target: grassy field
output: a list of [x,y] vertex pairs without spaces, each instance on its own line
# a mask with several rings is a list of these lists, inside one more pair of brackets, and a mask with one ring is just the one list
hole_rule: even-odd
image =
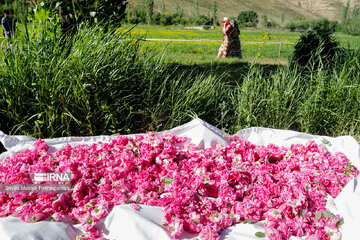
[[[195,63],[212,62],[216,56],[222,39],[221,29],[218,27],[212,30],[197,30],[181,29],[174,27],[151,26],[141,25],[136,27],[131,31],[131,36],[136,38],[159,39],[169,39],[173,41],[149,41],[144,43],[144,46],[158,51],[165,50],[165,56],[174,62],[191,64]],[[294,45],[302,33],[276,30],[242,30],[240,37],[242,42],[242,46],[244,61],[254,61],[260,63],[284,64],[293,51]],[[337,33],[335,36],[342,46],[355,49],[360,47],[360,38]],[[129,30],[132,26],[124,26],[123,31]],[[177,40],[197,40],[195,41],[175,41]]]
[[[280,58],[276,56],[278,49],[266,51],[262,38],[266,37],[265,41],[282,41],[295,42],[300,33],[281,32],[243,31],[241,36],[244,43],[245,59],[215,59],[217,48],[215,44],[213,50],[203,53],[205,48],[189,47],[188,42],[182,42],[178,45],[171,43],[163,50],[162,46],[152,46],[153,42],[129,40],[131,36],[118,34],[104,33],[101,28],[91,28],[83,26],[75,37],[64,45],[52,29],[41,31],[28,40],[22,34],[16,39],[12,49],[0,55],[0,129],[11,134],[23,134],[41,137],[50,137],[76,135],[94,135],[118,133],[136,133],[150,131],[159,131],[172,128],[198,117],[231,134],[246,127],[259,126],[283,129],[290,129],[315,134],[333,136],[348,134],[360,138],[360,101],[359,97],[360,85],[360,53],[344,56],[331,67],[324,66],[318,69],[305,73],[286,65],[286,55]],[[219,29],[208,31],[176,30],[159,27],[138,26],[131,33],[132,37],[140,37],[148,32],[147,37],[184,38],[195,39],[196,34],[209,38],[222,39]],[[252,55],[245,41],[259,41],[261,55],[257,55],[255,49]],[[356,39],[338,35],[338,39],[344,39],[355,45]]]
[[[222,34],[219,26],[214,29],[204,30],[196,30],[182,29],[177,26],[173,26],[167,27],[142,25],[136,26],[126,25],[118,31],[123,33],[132,29],[129,37],[138,38],[157,39],[172,40],[170,41],[147,41],[142,44],[143,47],[160,52],[165,52],[166,59],[170,62],[189,64],[225,62],[255,62],[261,64],[286,64],[288,58],[293,51],[294,45],[300,37],[301,33],[266,29],[267,30],[246,29],[241,31],[241,40],[244,60],[215,60],[222,38]],[[353,49],[360,48],[360,37],[352,36],[336,33],[335,38],[340,42],[341,46]],[[5,39],[0,39],[0,46],[5,46]],[[177,40],[195,40],[193,41],[175,41]]]
[[[343,9],[346,4],[346,1],[342,0],[342,3],[337,0],[327,0],[321,2],[321,8],[316,4],[308,2],[308,3],[292,0],[233,0],[229,0],[225,1],[217,1],[218,6],[217,15],[220,18],[227,16],[238,16],[239,12],[245,10],[255,10],[260,16],[265,14],[271,19],[275,19],[279,24],[283,24],[291,20],[295,17],[315,18],[324,17],[328,17],[326,18],[341,20]],[[165,12],[170,13],[174,12],[178,6],[180,6],[185,16],[194,16],[194,0],[155,0],[155,5],[154,10],[160,12],[162,11],[162,2],[165,6]],[[211,15],[214,0],[199,0],[199,11],[201,15]],[[129,0],[131,6],[141,6],[143,1],[139,0]]]

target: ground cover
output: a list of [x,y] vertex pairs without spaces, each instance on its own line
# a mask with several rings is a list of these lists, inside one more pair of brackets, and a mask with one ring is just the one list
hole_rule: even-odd
[[[155,41],[147,42],[143,45],[150,48],[159,50],[166,49],[166,56],[172,56],[175,58],[181,54],[208,55],[210,62],[211,56],[216,56],[222,39],[221,30],[219,27],[212,30],[199,30],[183,29],[175,26],[169,27],[157,26],[139,25],[134,28],[131,33],[132,37],[139,38],[171,40],[173,41]],[[302,33],[276,30],[253,30],[246,29],[241,31],[240,37],[242,42],[243,55],[246,60],[250,62],[254,58],[266,58],[286,60],[292,54],[294,45]],[[334,36],[340,43],[341,46],[354,49],[360,47],[360,38],[338,33]],[[134,26],[127,25],[124,30],[129,29]],[[179,41],[182,40],[195,40],[193,41]]]

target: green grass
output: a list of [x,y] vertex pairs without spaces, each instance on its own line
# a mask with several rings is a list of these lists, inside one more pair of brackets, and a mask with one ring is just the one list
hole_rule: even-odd
[[4,38],[0,38],[0,49],[4,49],[6,46],[6,39]]
[[[183,29],[182,30],[183,26],[167,26],[145,25],[139,25],[135,26],[131,25],[127,25],[121,28],[124,31],[135,27],[130,34],[134,37],[143,37],[159,39],[191,39],[198,40],[203,39],[218,40],[222,41],[222,36],[221,27],[216,27],[215,29],[203,30],[199,30]],[[296,43],[302,33],[294,32],[268,29],[264,30],[250,29],[242,29],[240,37],[243,42],[278,42],[282,41],[284,43]],[[348,35],[341,33],[335,33],[335,38],[339,41],[345,44],[350,44],[350,47],[355,48],[359,47],[360,43],[360,38],[355,36]]]
[[104,33],[101,28],[83,27],[75,37],[64,45],[60,41],[57,29],[46,29],[31,35],[29,41],[22,35],[17,38],[11,50],[0,56],[0,129],[11,134],[24,134],[42,137],[50,137],[76,135],[94,135],[118,133],[134,133],[165,130],[187,122],[195,117],[199,117],[229,133],[248,127],[257,126],[294,130],[323,135],[334,136],[349,134],[356,137],[360,137],[360,72],[359,52],[353,53],[352,57],[345,56],[331,68],[324,66],[312,71],[304,72],[277,64],[278,58],[263,58],[247,56],[245,60],[231,59],[214,60],[214,54],[188,53],[176,52],[165,56],[142,41],[130,40],[128,35]]
[[[269,58],[247,57],[246,56],[242,59],[232,58],[224,58],[216,59],[213,54],[195,54],[177,53],[173,53],[170,55],[164,57],[165,62],[170,63],[182,64],[187,66],[204,64],[213,65],[224,64],[228,63],[231,67],[231,64],[251,63],[255,63],[261,65],[286,65],[288,60],[284,59]],[[225,66],[225,68],[222,72],[230,71],[230,67],[229,68]]]
[[[203,39],[222,40],[222,35],[221,28],[217,27],[214,29],[204,30],[200,30],[182,29],[181,30],[182,26],[167,26],[143,25],[139,25],[134,28],[131,34],[135,37],[139,37],[146,36],[147,38],[168,39]],[[265,31],[261,30],[248,30],[241,30],[241,39],[244,41],[261,41],[265,40],[271,42],[278,42],[282,40],[284,42],[295,42],[299,37],[301,33],[295,32],[282,31],[268,30]],[[125,29],[129,29],[134,26],[127,25],[122,28]],[[269,32],[270,38],[263,36],[265,32]]]
[[[217,57],[219,47],[221,43],[217,42],[153,42],[145,42],[144,46],[160,51],[164,49],[167,56],[172,57],[177,55],[174,54],[182,54],[205,55],[209,56],[209,59]],[[268,44],[264,43],[259,44],[255,43],[243,43],[242,46],[243,55],[245,59],[254,58],[260,58],[283,59],[287,59],[293,50],[293,45],[282,45],[281,50],[279,49],[279,45]]]
[[[170,27],[141,25],[134,28],[131,33],[131,36],[137,38],[162,39],[171,39],[176,41],[156,41],[147,42],[142,45],[159,51],[165,49],[167,58],[168,57],[179,63],[182,58],[177,58],[177,56],[188,56],[193,55],[190,62],[201,62],[198,56],[201,55],[205,56],[211,61],[217,55],[219,47],[221,43],[222,37],[221,29],[218,27],[213,30],[197,30],[179,29],[175,26]],[[254,59],[263,59],[286,60],[292,54],[294,45],[302,34],[295,32],[281,31],[271,30],[242,30],[240,37],[242,44],[243,55],[246,60],[251,61]],[[357,37],[336,33],[335,38],[339,41],[341,46],[353,49],[360,48],[360,39]],[[198,40],[202,41],[187,42],[177,41],[175,39]],[[123,29],[124,32],[134,26],[127,25]],[[281,49],[279,44],[272,44],[271,43],[281,43]],[[183,63],[189,62],[186,58]],[[215,40],[213,41],[205,41],[207,40]]]

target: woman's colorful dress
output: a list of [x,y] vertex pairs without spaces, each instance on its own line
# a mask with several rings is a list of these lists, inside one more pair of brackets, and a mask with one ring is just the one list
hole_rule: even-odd
[[241,47],[239,36],[240,32],[238,26],[235,21],[230,21],[232,22],[225,22],[225,23],[223,27],[223,42],[220,47],[219,49],[218,56],[216,57],[220,58],[231,57],[235,57],[242,58]]
[[223,57],[229,57],[230,52],[229,50],[231,49],[229,49],[231,34],[233,29],[231,24],[229,23],[225,23],[222,29],[223,29],[223,41],[219,49],[218,56],[217,56],[218,58]]

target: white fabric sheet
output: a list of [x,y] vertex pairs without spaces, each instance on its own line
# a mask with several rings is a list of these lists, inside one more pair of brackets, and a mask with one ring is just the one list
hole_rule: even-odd
[[[104,237],[114,240],[122,239],[147,240],[167,240],[171,239],[163,227],[163,213],[160,207],[142,206],[140,211],[135,211],[127,205],[116,206],[106,218],[96,226],[102,231]],[[255,127],[239,131],[235,135],[256,145],[266,145],[270,143],[282,146],[289,146],[296,143],[304,144],[312,140],[319,144],[324,144],[331,153],[343,152],[357,168],[360,168],[360,146],[353,137],[347,136],[334,138],[322,136],[317,136],[291,131]],[[9,217],[0,219],[0,240],[7,240],[64,240],[73,239],[82,231],[80,226],[54,222],[45,221],[37,223],[24,223],[19,218]],[[328,208],[332,211],[341,215],[345,219],[341,229],[344,240],[350,240],[359,239],[357,229],[360,223],[360,176],[351,181],[343,190],[335,200],[329,197]],[[186,124],[164,132],[156,133],[159,135],[168,134],[188,137],[189,141],[203,148],[208,148],[218,144],[227,144],[232,137],[198,118]],[[35,138],[23,136],[9,136],[0,131],[0,140],[8,151],[0,155],[0,162],[6,157],[25,150],[34,148]],[[238,224],[222,232],[221,239],[232,240],[245,240],[258,239],[254,234],[259,231],[263,231],[261,224]],[[68,137],[45,140],[50,147],[50,151],[55,151],[67,144],[74,146],[81,144],[92,144],[98,142],[107,142],[117,136],[97,136],[95,137]],[[184,233],[180,239],[193,239],[196,235]],[[137,135],[127,135],[132,138]]]

